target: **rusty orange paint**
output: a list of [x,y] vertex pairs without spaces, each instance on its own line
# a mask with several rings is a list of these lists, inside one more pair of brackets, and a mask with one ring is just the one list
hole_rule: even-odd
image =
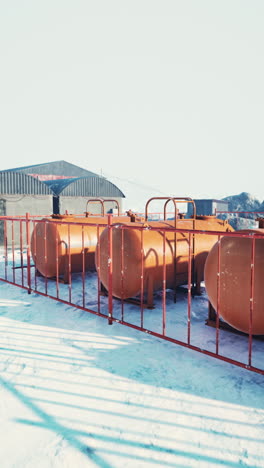
[[[150,289],[154,290],[161,290],[164,276],[163,267],[163,232],[145,229],[143,233],[143,252],[141,248],[141,230],[123,228],[123,260],[122,256],[122,225],[116,226],[113,230],[113,296],[125,299],[136,296],[141,292],[141,285],[142,256],[144,268],[144,279],[143,284],[144,292],[151,293]],[[166,288],[173,288],[188,282],[189,233],[177,233],[173,231],[165,233]],[[208,253],[217,239],[217,235],[193,234],[191,244],[194,254],[194,268],[195,280],[198,287],[203,278],[205,261]],[[200,216],[195,219],[177,219],[177,229],[218,231],[225,232],[234,230],[226,221],[220,220],[213,216],[207,217]],[[100,277],[104,287],[108,290],[108,265],[107,230],[104,230],[100,237]],[[175,228],[175,220],[163,222],[147,222],[150,227]],[[145,223],[134,223],[142,229]]]
[[[221,239],[220,246],[220,268],[219,295],[220,301],[219,308],[220,316],[223,320],[236,329],[245,333],[249,333],[250,329],[250,314],[252,290],[251,280],[252,276],[252,238],[232,237],[225,236]],[[264,268],[264,238],[262,239],[255,239],[255,246],[253,295],[252,334],[260,335],[264,335],[264,290],[263,286]],[[218,244],[214,245],[207,258],[205,265],[205,284],[209,300],[216,311],[217,307],[217,283],[218,261]],[[238,231],[241,233],[254,233],[264,236],[264,229]]]
[[[57,267],[58,260],[58,275],[61,276],[67,272],[69,257],[71,261],[71,272],[78,272],[82,271],[83,259],[83,254],[85,258],[85,270],[95,270],[95,261],[94,259],[98,233],[96,225],[99,225],[99,235],[107,224],[107,216],[97,216],[77,217],[73,215],[61,215],[53,218],[45,219],[35,225],[31,238],[31,253],[36,267],[39,273],[48,278],[56,277]],[[116,222],[130,222],[131,218],[127,216],[114,217]],[[73,224],[63,224],[59,222],[65,221]],[[90,224],[96,224],[95,226]]]

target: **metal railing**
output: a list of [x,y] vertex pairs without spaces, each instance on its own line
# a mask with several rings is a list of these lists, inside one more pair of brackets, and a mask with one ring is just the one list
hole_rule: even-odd
[[[162,225],[154,227],[145,223],[129,224],[113,224],[113,217],[108,215],[108,224],[85,223],[81,220],[71,221],[52,219],[37,219],[28,215],[24,217],[1,217],[0,221],[4,224],[4,235],[0,268],[0,280],[52,299],[107,319],[109,324],[116,322],[157,337],[258,373],[264,374],[264,362],[263,358],[264,342],[254,337],[252,327],[255,312],[256,242],[260,239],[264,242],[263,236],[248,233],[179,229]],[[220,276],[222,259],[222,237],[227,237],[250,239],[251,245],[250,262],[250,296],[248,300],[249,330],[248,334],[237,334],[235,330],[230,344],[230,330],[222,329]],[[204,290],[202,296],[194,296],[193,255],[193,239],[197,236],[205,236],[217,242],[217,302],[214,328],[205,326],[207,316],[207,297]],[[180,287],[175,304],[172,297],[169,276],[168,254],[172,260],[177,253],[173,251],[168,236],[172,234],[185,243],[186,248],[184,262],[184,280],[178,281]],[[138,278],[139,288],[135,297],[126,297],[127,278],[127,238],[135,233],[138,247]],[[157,289],[152,285],[156,275],[151,279],[146,266],[147,255],[156,255],[159,250],[159,258],[156,262],[159,270],[161,286]],[[99,240],[105,231],[107,242],[105,262],[107,273],[107,279],[102,287],[102,251],[103,245]],[[159,243],[155,248],[147,250],[145,239],[148,232],[158,233]],[[118,253],[113,238],[117,232],[120,238]],[[119,294],[115,294],[117,281],[117,265],[121,266],[118,274]],[[135,252],[130,251],[131,259]],[[89,230],[90,238],[86,237]]]

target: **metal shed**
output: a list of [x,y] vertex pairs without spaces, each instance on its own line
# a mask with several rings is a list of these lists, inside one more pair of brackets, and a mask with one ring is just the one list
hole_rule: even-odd
[[68,162],[63,160],[62,160],[52,162],[33,165],[14,168],[3,171],[6,172],[18,172],[27,174],[32,175],[37,178],[41,180],[45,180],[45,177],[40,176],[54,176],[70,178],[75,177],[79,177],[94,176],[99,177],[98,175],[92,172],[87,170]]
[[12,216],[23,215],[27,212],[37,215],[41,215],[45,213],[50,214],[52,210],[53,191],[45,184],[37,179],[24,173],[1,171],[0,174],[0,215]]
[[121,198],[125,195],[117,187],[106,179],[99,177],[84,177],[80,178],[62,179],[43,181],[56,195],[71,196],[81,196],[85,197],[89,196],[94,197],[117,197]]
[[[67,210],[73,213],[78,213],[86,211],[87,198],[91,198],[116,199],[121,207],[122,205],[122,198],[124,198],[124,194],[113,184],[104,178],[98,177],[85,177],[66,179],[49,180],[43,182],[54,192],[53,213],[62,213]],[[95,207],[94,205],[90,205],[89,211],[97,212],[100,211],[100,206]],[[109,202],[108,209],[113,209],[117,206],[113,202]]]
[[[121,190],[105,178],[98,175],[92,172],[62,160],[53,162],[28,166],[14,168],[2,171],[2,181],[0,185],[0,207],[2,214],[13,215],[24,214],[28,212],[35,215],[39,215],[55,213],[63,213],[67,211],[74,214],[85,212],[88,198],[116,199],[122,210],[122,200],[125,196]],[[115,203],[109,202],[108,210],[116,207]],[[98,211],[99,208],[94,206],[90,211]],[[18,199],[16,195],[20,195],[23,197]]]
[[[2,171],[0,174],[0,216],[4,216],[15,217],[19,215],[24,215],[28,212],[32,215],[37,215],[52,214],[53,202],[54,195],[52,191],[47,185],[35,178],[26,174],[12,171]],[[11,232],[10,222],[9,224],[8,229],[8,238],[17,244],[19,243],[20,233],[18,229],[18,223],[15,223],[15,230]],[[0,245],[3,245],[4,233],[4,225],[3,221],[0,221]],[[25,246],[25,227],[23,225],[23,241]]]
[[[214,199],[195,199],[194,201],[196,205],[197,214],[200,215],[214,215],[216,211],[227,211],[229,205],[227,201]],[[192,215],[192,209],[189,203],[188,208],[188,216]]]

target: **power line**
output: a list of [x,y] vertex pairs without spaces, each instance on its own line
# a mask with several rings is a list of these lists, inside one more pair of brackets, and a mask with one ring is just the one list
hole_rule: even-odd
[[115,179],[126,182],[141,188],[154,191],[159,193],[162,195],[168,195],[166,194],[155,187],[154,187],[140,183],[127,179],[115,176],[114,176],[110,174],[105,173],[106,177],[109,178]]

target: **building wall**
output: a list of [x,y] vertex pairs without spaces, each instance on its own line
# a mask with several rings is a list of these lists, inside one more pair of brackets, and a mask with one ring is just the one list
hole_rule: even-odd
[[212,215],[213,213],[213,205],[212,200],[195,200],[197,212],[197,215]]
[[27,211],[31,215],[48,215],[52,214],[52,195],[5,195],[1,194],[0,199],[5,201],[5,211],[6,216],[26,215]]
[[[1,211],[0,215],[5,216],[15,217],[19,215],[25,216],[27,212],[31,215],[43,216],[44,215],[52,215],[52,195],[0,195],[0,203]],[[7,229],[8,247],[10,250],[12,243],[12,237],[15,246],[20,245],[20,221],[13,221],[13,228],[11,222],[7,220]],[[0,245],[3,245],[4,233],[4,222],[0,220]],[[25,222],[22,222],[23,246],[26,246],[26,231]],[[32,233],[33,223],[30,223],[30,230]],[[14,230],[12,235],[12,228]]]
[[229,207],[229,203],[224,201],[214,201],[213,204],[213,215],[217,209],[217,211],[228,211]]
[[[14,217],[18,215],[26,215],[27,211],[31,215],[36,215],[40,216],[45,215],[51,215],[53,212],[53,195],[4,195],[0,194],[0,215],[10,216]],[[95,199],[95,197],[80,197],[60,196],[60,213],[63,214],[66,210],[70,213],[75,214],[81,214],[86,211],[87,201],[90,200]],[[101,204],[97,203],[88,203],[88,211],[95,214],[101,212]],[[105,212],[116,208],[116,203],[109,201],[110,202],[105,204]],[[119,203],[121,213],[122,211],[122,198],[115,198]],[[105,197],[103,198],[106,200],[109,198]]]
[[[15,217],[19,215],[25,216],[27,212],[31,215],[41,216],[53,214],[53,196],[49,195],[45,196],[35,195],[0,195],[0,216],[6,216]],[[88,199],[89,201],[93,197],[71,197],[65,196],[60,198],[60,213],[63,214],[66,210],[70,213],[75,214],[80,214],[85,213]],[[14,221],[13,225],[14,239],[14,244],[19,246],[20,238],[20,230],[19,221]],[[89,203],[88,207],[88,211],[95,214],[101,213],[101,204],[97,203]],[[7,233],[9,241],[9,248],[11,247],[12,239],[12,235],[11,222],[7,222]],[[105,204],[105,213],[111,209],[115,210],[116,206],[114,202],[108,201],[110,202]],[[3,235],[4,231],[3,226],[3,221],[0,221],[0,244],[3,245]],[[23,222],[23,245],[26,245],[25,230],[25,222]],[[120,208],[120,212],[122,212],[122,198],[117,198]],[[32,221],[30,230],[32,233],[33,223]]]
[[[63,214],[66,210],[70,213],[75,214],[80,214],[86,212],[87,201],[90,200],[95,199],[95,197],[80,197],[60,196],[60,213]],[[94,214],[101,213],[101,203],[88,203],[88,211]],[[115,209],[117,205],[113,202],[105,203],[105,209],[106,213],[109,209]],[[122,198],[115,198],[119,203],[120,208],[120,212],[122,212]],[[103,197],[105,201],[109,198]]]
[[[214,215],[216,210],[224,211],[228,210],[228,202],[222,201],[223,200],[207,199],[195,199],[194,202],[195,202],[197,215]],[[193,211],[192,212],[192,207],[189,203],[188,206],[188,216],[192,215]]]

